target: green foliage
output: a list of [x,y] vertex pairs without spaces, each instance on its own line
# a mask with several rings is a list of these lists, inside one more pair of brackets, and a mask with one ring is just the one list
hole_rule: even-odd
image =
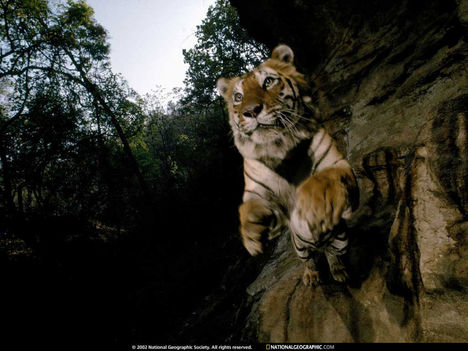
[[69,0],[66,7],[58,18],[57,24],[53,29],[59,33],[58,35],[62,41],[67,47],[80,51],[80,54],[88,54],[93,60],[102,60],[106,59],[109,52],[109,45],[107,42],[107,35],[105,29],[94,21],[93,17],[94,11],[84,0],[74,2]]
[[[106,32],[93,18],[93,9],[83,1],[69,1],[65,4],[51,5],[46,1],[0,0],[0,7],[4,14],[0,18],[0,41],[1,47],[0,84],[5,93],[0,102],[0,155],[2,163],[0,180],[1,202],[7,206],[10,213],[38,212],[62,215],[70,213],[85,217],[105,217],[114,212],[112,221],[126,220],[123,213],[139,202],[139,191],[135,191],[135,167],[128,165],[131,152],[128,148],[123,155],[122,145],[128,143],[127,139],[141,132],[144,118],[139,97],[127,84],[121,76],[112,73],[108,57],[109,49]],[[117,190],[119,180],[128,190]],[[118,173],[118,180],[113,178],[113,172]]]

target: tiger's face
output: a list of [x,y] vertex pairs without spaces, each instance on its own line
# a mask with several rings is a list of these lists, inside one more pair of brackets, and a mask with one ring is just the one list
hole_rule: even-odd
[[297,72],[293,64],[293,52],[287,45],[279,45],[273,52],[271,58],[257,67],[252,71],[241,76],[230,79],[220,78],[217,85],[218,89],[228,105],[231,126],[235,137],[258,144],[266,144],[279,138],[286,133],[291,133],[295,130],[300,114],[301,98],[299,88],[305,86],[303,75]]

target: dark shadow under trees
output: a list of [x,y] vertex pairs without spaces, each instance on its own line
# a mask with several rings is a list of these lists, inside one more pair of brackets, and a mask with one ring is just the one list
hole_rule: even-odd
[[189,64],[184,90],[178,92],[165,107],[159,94],[141,97],[130,88],[122,77],[111,72],[106,31],[93,18],[93,10],[83,1],[70,1],[62,5],[46,0],[0,0],[0,264],[3,268],[1,301],[6,305],[7,335],[11,341],[56,344],[68,339],[85,344],[91,339],[116,345],[175,341],[184,320],[220,282],[226,269],[242,251],[224,249],[240,246],[237,235],[237,207],[240,201],[242,184],[241,159],[231,141],[226,112],[214,89],[217,77],[238,74],[260,61],[265,48],[251,40],[239,25],[236,12],[226,0],[219,0],[196,31],[198,42],[194,49],[184,52],[185,61]]

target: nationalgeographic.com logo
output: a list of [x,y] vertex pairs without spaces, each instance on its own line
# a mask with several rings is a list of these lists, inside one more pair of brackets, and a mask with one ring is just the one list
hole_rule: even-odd
[[266,349],[267,351],[272,350],[333,350],[335,349],[335,345],[327,344],[266,344]]

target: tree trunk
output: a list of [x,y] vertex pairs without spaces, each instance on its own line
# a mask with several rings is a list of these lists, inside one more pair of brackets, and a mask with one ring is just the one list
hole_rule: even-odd
[[79,63],[76,61],[72,53],[65,49],[66,53],[79,73],[82,80],[82,84],[92,95],[99,103],[102,107],[105,113],[110,117],[112,125],[113,125],[123,145],[124,151],[128,158],[130,163],[130,166],[137,178],[140,185],[145,202],[147,205],[151,204],[151,199],[148,187],[137,161],[133,153],[123,130],[115,114],[102,96],[97,86],[89,80]]
[[6,151],[2,143],[0,143],[0,160],[2,164],[2,171],[4,191],[5,207],[6,205],[7,213],[8,215],[12,215],[16,213],[16,209],[14,203],[12,192],[11,174],[10,173],[8,161],[6,155]]
[[25,183],[21,183],[17,188],[17,196],[18,210],[18,214],[21,216],[24,212],[24,208],[23,193],[23,189],[25,185]]

